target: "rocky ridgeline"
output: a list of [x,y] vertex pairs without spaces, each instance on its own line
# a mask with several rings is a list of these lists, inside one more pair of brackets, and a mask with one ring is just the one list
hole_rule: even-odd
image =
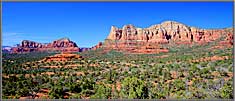
[[217,40],[221,41],[218,43],[225,45],[230,45],[230,47],[233,43],[233,33],[232,28],[228,29],[210,29],[208,30],[191,27],[185,25],[178,22],[172,21],[165,21],[163,23],[151,26],[148,28],[137,28],[134,26],[130,24],[125,26],[121,29],[114,26],[111,27],[111,29],[110,33],[102,46],[106,49],[113,49],[121,51],[123,51],[131,53],[151,53],[168,52],[167,48],[160,47],[163,45],[172,43],[177,44],[204,44],[210,42],[212,42]]
[[46,51],[51,51],[68,52],[79,52],[79,48],[76,44],[75,42],[71,41],[67,38],[61,38],[63,39],[56,40],[50,43],[46,44],[44,44],[32,41],[27,40],[23,40],[20,45],[21,46],[15,47],[13,47],[12,50],[13,53],[31,52],[35,52],[35,51],[39,52]]
[[233,28],[221,29],[201,29],[187,26],[181,23],[173,21],[166,21],[159,24],[153,25],[148,28],[138,28],[131,24],[123,26],[121,29],[114,26],[111,27],[111,30],[104,43],[100,42],[96,45],[90,48],[79,48],[75,42],[71,41],[67,38],[63,38],[52,42],[47,44],[38,43],[33,41],[26,40],[22,41],[21,45],[17,47],[12,48],[12,52],[17,53],[23,52],[44,51],[51,51],[72,52],[80,52],[99,49],[97,48],[102,48],[107,51],[114,49],[115,50],[131,53],[142,53],[146,54],[149,53],[153,53],[168,52],[168,48],[162,46],[174,46],[182,44],[194,45],[195,44],[205,44],[211,42],[217,41],[218,45],[225,46],[233,46]]

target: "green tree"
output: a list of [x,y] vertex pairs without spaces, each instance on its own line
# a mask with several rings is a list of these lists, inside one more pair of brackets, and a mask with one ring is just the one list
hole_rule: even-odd
[[57,86],[53,86],[49,92],[49,97],[52,99],[56,99],[63,98],[63,87],[59,85],[55,85]]
[[142,80],[135,77],[128,77],[126,78],[122,81],[122,85],[121,94],[123,98],[134,99],[143,99],[149,97],[146,95],[147,89],[147,88],[144,82],[143,80],[142,82]]
[[102,84],[101,85],[97,85],[95,88],[95,94],[90,97],[93,99],[107,99],[111,97],[111,93],[112,91],[111,87],[108,87]]
[[232,85],[228,84],[225,85],[219,90],[221,98],[226,99],[233,99],[233,89]]

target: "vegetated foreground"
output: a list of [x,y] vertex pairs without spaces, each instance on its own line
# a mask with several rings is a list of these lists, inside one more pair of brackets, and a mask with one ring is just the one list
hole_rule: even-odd
[[150,54],[127,54],[115,51],[105,51],[101,48],[96,50],[89,51],[81,53],[56,55],[56,53],[39,53],[11,54],[3,54],[3,70],[2,85],[3,99],[60,99],[58,98],[67,99],[212,99],[233,99],[233,85],[232,47],[219,46],[215,43],[210,43],[205,45],[186,46],[180,45],[177,47],[171,47],[168,53]]

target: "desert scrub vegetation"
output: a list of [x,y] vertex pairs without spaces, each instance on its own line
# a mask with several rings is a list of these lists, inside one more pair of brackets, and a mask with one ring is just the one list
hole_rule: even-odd
[[[56,54],[57,53],[40,53],[10,54],[4,53],[3,56],[2,75],[3,73],[2,83],[3,99],[8,99],[26,97],[35,98],[58,99],[211,99],[209,98],[218,99],[233,99],[233,75],[232,48],[215,49],[211,50],[209,48],[217,44],[209,44],[205,46],[184,46],[172,47],[168,53],[152,54],[127,54],[113,50],[105,53],[102,48],[81,53],[76,53],[85,58],[81,59],[74,59],[67,61],[61,61],[45,62],[41,61],[44,57]],[[226,58],[219,59],[224,56],[226,56]]]

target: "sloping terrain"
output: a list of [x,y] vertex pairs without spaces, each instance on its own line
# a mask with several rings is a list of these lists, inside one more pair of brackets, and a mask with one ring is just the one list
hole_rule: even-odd
[[[14,54],[3,54],[3,72],[2,84],[3,98],[7,99],[16,98],[16,99],[20,98],[51,99],[55,98],[72,99],[130,99],[134,98],[143,99],[211,99],[228,99],[233,98],[233,62],[232,47],[224,45],[220,45],[220,41],[199,45],[192,46],[188,45],[164,46],[169,48],[169,52],[156,54],[131,54],[124,52],[119,52],[115,50],[107,50],[104,48],[100,48],[93,50],[80,53],[74,53],[83,58],[77,58],[67,59],[64,61],[60,61],[59,57],[66,58],[62,55],[54,55],[57,53],[36,53]],[[46,57],[57,57],[53,61],[45,60]],[[223,48],[214,48],[218,46]]]

